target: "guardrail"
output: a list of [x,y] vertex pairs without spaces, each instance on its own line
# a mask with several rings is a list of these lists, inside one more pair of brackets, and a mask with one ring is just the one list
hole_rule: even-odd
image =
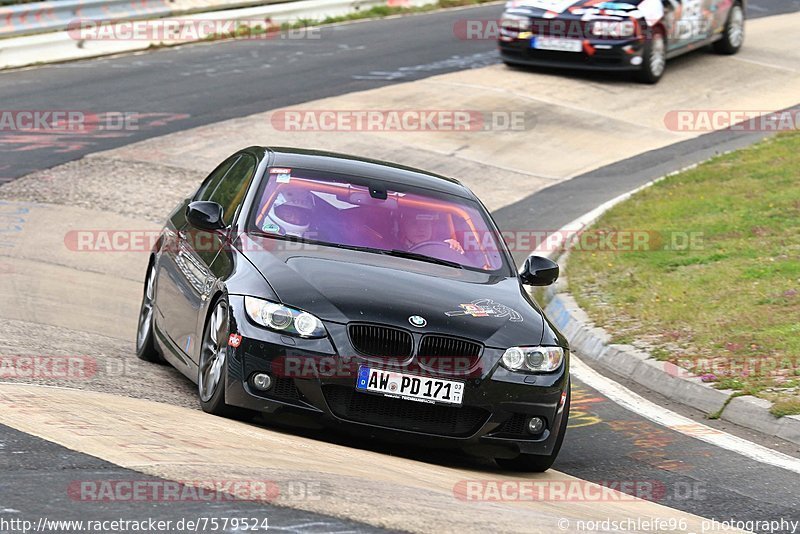
[[172,13],[171,0],[60,0],[29,3],[0,7],[0,38],[67,29],[70,22],[78,19],[111,21],[166,16]]
[[[4,39],[0,38],[0,69],[17,68],[36,64],[81,59],[141,50],[164,44],[176,44],[158,38],[138,40],[114,39],[86,40],[76,39],[67,31],[51,31],[43,33]],[[395,2],[399,0],[286,0],[264,5],[268,0],[260,0],[257,7],[242,8],[217,12],[202,12],[180,16],[186,20],[204,20],[210,17],[221,17],[220,13],[224,13],[224,20],[243,20],[248,21],[269,19],[274,24],[297,21],[301,19],[322,20],[330,16],[339,16]],[[434,0],[402,0],[403,4],[409,6],[421,6]],[[240,1],[234,0],[226,2],[227,7]],[[187,11],[179,8],[172,13]]]

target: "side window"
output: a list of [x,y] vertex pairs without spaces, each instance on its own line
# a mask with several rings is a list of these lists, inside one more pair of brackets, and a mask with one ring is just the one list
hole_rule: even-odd
[[256,168],[256,159],[249,155],[243,154],[230,168],[224,176],[216,185],[213,190],[209,187],[210,194],[208,200],[216,202],[223,207],[223,220],[227,227],[233,222],[233,218],[239,205],[243,200]]
[[231,167],[241,156],[237,154],[229,158],[217,167],[205,180],[195,195],[194,200],[199,201],[208,201],[211,194],[215,191],[218,186],[220,181],[224,178],[226,174]]

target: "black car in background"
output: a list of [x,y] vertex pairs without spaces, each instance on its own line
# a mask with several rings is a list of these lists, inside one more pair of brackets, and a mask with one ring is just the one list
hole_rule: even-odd
[[306,420],[424,446],[456,447],[496,459],[502,467],[536,471],[548,470],[557,456],[565,434],[570,402],[568,345],[528,295],[523,285],[548,285],[558,279],[558,265],[545,258],[530,256],[519,274],[491,216],[471,191],[455,180],[392,164],[336,154],[290,149],[252,147],[228,157],[169,217],[148,264],[137,339],[137,353],[144,360],[169,362],[197,384],[203,410],[216,415],[238,417],[259,413]]
[[735,54],[743,46],[745,25],[745,0],[632,0],[614,1],[592,0],[509,0],[500,23],[499,48],[502,60],[509,65],[522,65],[617,71],[634,71],[641,82],[656,84],[664,74],[667,60],[695,49],[709,45],[720,54]]

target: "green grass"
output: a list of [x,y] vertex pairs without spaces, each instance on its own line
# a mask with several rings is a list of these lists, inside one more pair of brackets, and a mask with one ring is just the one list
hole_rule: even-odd
[[770,411],[775,417],[782,417],[786,415],[796,415],[800,414],[800,399],[788,399],[780,401],[774,403]]
[[[800,373],[800,133],[794,132],[775,137],[747,149],[719,157],[698,167],[663,180],[609,211],[588,231],[647,231],[648,248],[613,252],[573,250],[568,267],[569,287],[581,306],[616,339],[636,340],[661,360],[668,360],[700,374],[710,373],[717,386],[773,399],[781,413],[800,413],[797,390],[785,392]],[[696,239],[688,246],[684,246],[689,235]]]

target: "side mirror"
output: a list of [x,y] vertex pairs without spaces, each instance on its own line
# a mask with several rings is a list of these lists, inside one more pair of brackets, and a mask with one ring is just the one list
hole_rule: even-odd
[[560,270],[557,263],[549,259],[538,256],[531,256],[526,259],[524,266],[520,272],[520,280],[522,284],[534,286],[548,286],[554,283],[558,279]]
[[216,202],[204,201],[196,201],[190,203],[186,210],[186,220],[194,227],[202,230],[213,231],[220,230],[225,228],[223,220],[223,207]]

